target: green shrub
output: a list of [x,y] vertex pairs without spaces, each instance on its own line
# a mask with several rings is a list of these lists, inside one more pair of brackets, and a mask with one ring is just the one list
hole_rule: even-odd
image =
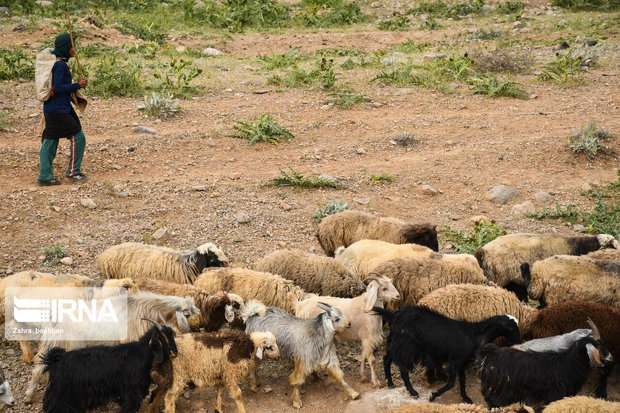
[[393,31],[405,31],[409,30],[410,22],[407,16],[398,15],[391,18],[380,21],[377,26],[378,30]]
[[284,140],[293,139],[294,135],[290,132],[278,124],[270,114],[262,114],[260,118],[256,121],[246,121],[234,120],[238,125],[233,126],[237,133],[230,136],[247,140],[249,146],[259,142],[269,142],[277,145]]
[[137,109],[147,115],[164,119],[176,116],[181,110],[178,100],[174,99],[172,95],[164,96],[160,95],[154,92],[149,96],[145,96],[144,101]]
[[336,105],[341,109],[348,108],[360,103],[369,102],[370,100],[368,97],[362,94],[356,94],[345,92],[341,93],[335,93],[328,95],[330,97],[326,100],[327,104],[332,103]]
[[141,75],[140,67],[135,64],[129,63],[121,63],[116,56],[104,55],[95,67],[93,80],[89,84],[88,89],[89,93],[100,96],[105,99],[115,96],[141,96],[143,88],[140,75]]
[[394,181],[395,177],[392,175],[388,173],[382,173],[378,175],[371,175],[370,178],[372,182],[377,183],[383,183],[381,182],[389,183],[393,181]]
[[499,79],[495,76],[483,76],[479,77],[474,77],[469,80],[469,82],[472,86],[472,92],[475,94],[483,94],[494,98],[497,97],[507,97],[523,99],[527,100],[529,97],[525,91],[519,88],[519,84],[515,82]]
[[346,2],[343,0],[302,0],[301,5],[301,11],[294,16],[295,22],[304,26],[321,27],[328,27],[349,25],[365,21],[369,18],[362,13],[360,6],[354,2]]
[[330,200],[325,202],[323,205],[319,204],[312,214],[312,217],[319,223],[326,217],[330,215],[335,214],[347,210],[351,210],[351,207],[345,202],[338,200]]
[[211,0],[203,1],[204,6],[200,8],[194,13],[194,0],[184,0],[183,5],[187,15],[197,18],[200,23],[211,27],[220,28],[224,28],[234,32],[240,32],[248,28],[258,28],[281,27],[288,25],[290,20],[289,13],[289,7],[274,0],[225,0],[220,3]]
[[484,2],[483,0],[472,0],[468,2],[447,4],[440,0],[435,0],[433,1],[422,1],[415,7],[409,10],[409,13],[419,15],[425,14],[431,17],[436,17],[460,19],[462,17],[479,13],[483,10]]
[[0,131],[4,131],[7,130],[12,120],[12,115],[15,111],[12,109],[0,109]]
[[595,122],[591,122],[582,127],[580,131],[570,136],[568,140],[569,149],[570,148],[576,153],[583,153],[590,159],[595,159],[599,152],[606,153],[613,152],[612,148],[608,147],[604,142],[609,140],[613,137],[605,128],[598,128]]
[[173,95],[174,97],[186,99],[195,94],[201,89],[199,87],[191,85],[191,81],[197,77],[202,73],[202,69],[195,67],[192,60],[177,59],[173,56],[170,62],[164,64],[164,70],[157,71],[153,76],[160,81],[152,84],[149,87],[162,93],[168,93]]
[[136,21],[125,19],[120,20],[118,28],[119,31],[124,34],[133,36],[140,39],[151,42],[155,42],[161,44],[165,42],[167,35],[161,28],[153,22],[148,22],[145,18],[141,18]]
[[442,236],[442,241],[451,244],[456,252],[471,254],[476,250],[480,248],[489,242],[500,236],[505,235],[505,232],[500,225],[492,221],[487,221],[483,219],[472,223],[473,231],[471,234],[465,231],[461,231],[455,230],[448,226],[438,231]]
[[533,59],[530,54],[516,53],[503,49],[499,49],[493,52],[475,51],[471,52],[469,56],[477,70],[483,73],[491,72],[522,73],[526,72],[533,64]]
[[416,44],[414,40],[410,39],[397,46],[393,47],[393,50],[397,52],[408,53],[414,53],[423,50],[429,46],[429,42],[425,42],[420,44]]
[[35,68],[34,63],[33,56],[25,51],[18,49],[8,49],[0,48],[0,80],[12,80],[19,79],[30,80],[34,79]]
[[335,189],[343,188],[343,185],[332,179],[319,176],[314,176],[310,178],[305,177],[291,168],[289,166],[290,174],[279,168],[280,176],[269,180],[268,184],[276,186],[293,186],[303,188],[337,188]]
[[333,69],[333,59],[327,59],[323,57],[317,61],[317,68],[308,72],[301,69],[296,69],[289,72],[284,77],[278,76],[271,76],[267,81],[268,84],[277,85],[283,85],[289,87],[302,87],[317,84],[324,90],[329,90],[334,86],[338,78],[336,73]]
[[567,53],[558,53],[555,60],[545,65],[540,76],[541,79],[545,81],[554,81],[562,83],[566,83],[572,76],[585,72],[588,66],[584,65],[584,57],[571,51]]
[[497,4],[497,12],[503,14],[519,14],[523,11],[524,7],[524,3],[517,1],[509,0],[505,2],[501,2]]
[[50,266],[57,265],[61,259],[66,256],[66,249],[61,245],[51,245],[44,248],[43,251],[45,258],[43,262],[45,266]]
[[271,50],[271,56],[263,55],[259,55],[257,59],[265,64],[262,68],[266,70],[278,69],[282,69],[290,67],[295,67],[299,61],[306,59],[306,57],[298,54],[300,47],[296,47],[289,50],[289,51],[283,54],[276,54]]
[[126,48],[127,52],[131,54],[134,54],[140,57],[147,59],[153,59],[155,56],[157,51],[161,49],[160,45],[155,42],[147,42],[145,43],[136,43],[132,44]]
[[552,3],[555,6],[573,10],[600,10],[598,11],[615,10],[620,8],[620,0],[553,0]]

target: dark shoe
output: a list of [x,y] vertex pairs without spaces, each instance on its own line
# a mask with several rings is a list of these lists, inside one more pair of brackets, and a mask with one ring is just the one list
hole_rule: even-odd
[[89,178],[86,175],[82,174],[79,174],[71,176],[66,176],[67,179],[78,182],[84,182],[88,181]]
[[40,186],[49,186],[60,185],[61,183],[61,181],[60,180],[56,178],[51,178],[53,179],[45,181],[39,180],[37,180],[37,184]]

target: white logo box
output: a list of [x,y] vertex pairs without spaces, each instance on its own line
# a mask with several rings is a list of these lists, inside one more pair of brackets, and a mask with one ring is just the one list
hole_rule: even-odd
[[122,288],[61,287],[53,288],[9,287],[5,292],[5,337],[9,340],[39,340],[122,341],[127,339],[127,299],[126,290]]

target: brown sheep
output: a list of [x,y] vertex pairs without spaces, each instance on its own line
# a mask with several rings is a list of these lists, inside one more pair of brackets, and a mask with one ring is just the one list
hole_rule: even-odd
[[316,255],[297,250],[286,249],[274,252],[265,257],[256,264],[256,270],[279,275],[289,280],[307,292],[321,295],[345,298],[355,297],[363,293],[366,288],[360,278],[355,276],[343,265],[332,258]]
[[392,410],[393,413],[534,413],[533,409],[520,403],[498,408],[493,408],[489,409],[483,406],[472,404],[465,404],[467,403],[444,405],[430,402],[415,403],[404,405]]
[[351,210],[338,213],[328,216],[321,221],[316,233],[317,238],[326,255],[333,257],[337,247],[347,247],[352,244],[363,239],[376,239],[396,244],[413,243],[426,246],[438,252],[438,244],[436,226],[426,223],[407,223],[399,219],[390,217],[377,217],[364,212]]
[[545,407],[542,413],[616,413],[620,412],[620,403],[603,400],[585,396],[577,396],[573,397],[567,397],[552,403]]

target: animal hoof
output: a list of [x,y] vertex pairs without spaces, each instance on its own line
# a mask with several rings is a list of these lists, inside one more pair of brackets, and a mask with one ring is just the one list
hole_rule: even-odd
[[302,407],[302,403],[301,401],[297,402],[298,401],[293,401],[293,403],[292,403],[294,408],[299,409]]
[[373,387],[377,389],[382,387],[380,382],[377,381],[373,383]]
[[395,387],[393,383],[388,383],[387,386],[389,388],[393,388]]
[[252,392],[257,393],[259,391],[258,386],[251,386],[250,389]]
[[359,399],[360,397],[360,393],[356,392],[354,392],[350,394],[351,399],[354,400]]
[[432,393],[429,398],[429,401],[433,401],[436,397],[435,393]]
[[362,376],[360,380],[360,382],[364,383],[368,381],[367,377],[363,376]]
[[473,401],[468,397],[463,397],[463,401],[468,404],[473,404]]

